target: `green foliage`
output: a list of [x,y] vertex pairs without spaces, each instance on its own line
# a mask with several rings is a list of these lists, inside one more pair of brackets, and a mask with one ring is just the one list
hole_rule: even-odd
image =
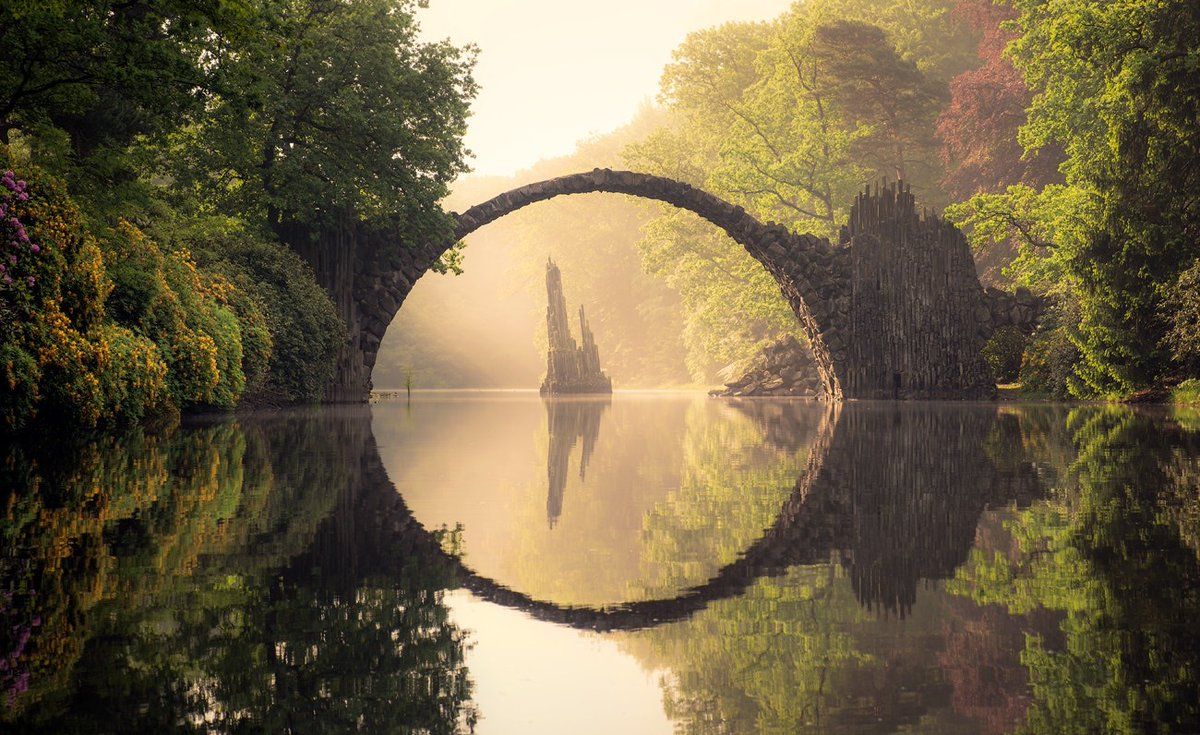
[[39,415],[85,429],[175,414],[181,408],[208,406],[232,409],[241,398],[247,377],[263,382],[271,357],[271,338],[262,309],[250,295],[216,272],[199,269],[185,250],[165,251],[135,227],[124,222],[98,239],[87,232],[78,209],[59,183],[34,167],[20,180],[28,197],[7,202],[8,216],[22,225],[11,237],[23,237],[22,250],[6,268],[10,283],[0,290],[0,306],[9,318],[0,337],[6,382],[21,394],[4,401],[2,421],[7,430],[20,428]]
[[60,439],[5,443],[0,450],[0,487],[11,490],[0,525],[0,646],[24,639],[25,644],[1,649],[7,665],[0,673],[0,727],[15,732],[281,731],[298,712],[315,732],[340,732],[348,720],[381,733],[400,723],[427,733],[452,732],[471,716],[471,686],[464,663],[465,633],[452,622],[440,592],[445,583],[434,570],[400,564],[383,585],[356,577],[345,565],[330,564],[324,574],[285,580],[292,561],[309,549],[321,524],[335,521],[339,500],[354,492],[369,426],[310,416],[253,424],[224,423],[155,434],[137,430],[80,444]]
[[1170,395],[1170,400],[1172,404],[1181,405],[1196,405],[1200,404],[1200,379],[1188,379],[1173,388]]
[[169,154],[182,183],[202,202],[224,214],[238,213],[265,224],[299,223],[311,231],[340,223],[345,214],[364,220],[395,216],[414,240],[446,234],[449,220],[435,204],[446,194],[446,184],[465,169],[461,139],[475,85],[470,75],[474,54],[445,42],[426,43],[419,40],[415,0],[257,0],[244,30],[225,39],[212,74],[219,93],[197,125],[179,129]]
[[1059,147],[1067,153],[1061,167],[1067,184],[1034,192],[1026,187],[1011,187],[1006,194],[978,197],[955,213],[960,222],[981,226],[978,238],[995,240],[997,231],[1016,235],[1026,248],[1015,267],[1031,286],[1041,285],[1043,293],[1067,293],[1078,303],[1077,322],[1068,325],[1081,353],[1074,371],[1077,394],[1125,395],[1162,377],[1173,356],[1164,338],[1172,326],[1163,314],[1165,294],[1192,263],[1200,211],[1200,120],[1195,113],[1200,97],[1194,81],[1200,53],[1193,41],[1200,32],[1200,8],[1185,0],[1135,0],[1118,4],[1086,1],[1013,0],[1018,15],[1011,27],[1019,33],[1008,53],[1034,95],[1020,139],[1029,154]]
[[[903,176],[927,203],[941,203],[938,187],[942,166],[933,136],[933,123],[946,97],[946,80],[968,63],[969,51],[949,24],[949,2],[899,4],[880,0],[823,0],[798,4],[768,24],[731,24],[690,34],[661,78],[661,98],[671,114],[667,125],[643,142],[629,147],[625,156],[630,167],[686,181],[735,202],[761,220],[780,222],[794,231],[836,237],[855,193],[878,178]],[[640,243],[645,267],[679,291],[685,307],[689,370],[696,380],[712,382],[718,371],[752,359],[763,342],[797,330],[796,321],[773,280],[735,242],[688,216],[665,209]]]
[[1022,359],[1027,341],[1026,336],[1017,328],[1010,326],[1004,326],[995,331],[983,348],[983,356],[988,363],[998,383],[1013,383],[1017,378],[1022,366]]
[[[103,385],[128,398],[133,384],[118,388],[107,366],[111,336],[134,383],[157,373],[134,370],[148,353],[113,325],[153,342],[166,370],[167,400],[160,408],[234,407],[246,393],[259,402],[313,401],[328,380],[343,328],[308,270],[274,246],[231,244],[231,255],[211,254],[212,269],[196,266],[186,249],[139,234],[209,213],[242,217],[244,232],[288,231],[293,246],[309,246],[329,231],[361,221],[402,226],[395,243],[441,238],[451,222],[437,205],[449,181],[465,170],[462,141],[469,98],[474,94],[472,50],[420,41],[414,15],[418,0],[270,0],[187,2],[176,0],[68,0],[50,3],[6,3],[0,14],[0,143],[25,167],[36,163],[70,183],[69,219],[39,228],[45,253],[0,273],[18,285],[4,293],[3,316],[11,316],[27,353],[59,378],[40,401],[87,427],[112,419],[121,402],[101,395]],[[40,217],[32,208],[66,206],[67,189],[42,186],[21,221],[33,231]],[[143,414],[154,401],[131,399],[130,416]],[[437,268],[452,271],[459,265],[452,252]],[[53,349],[31,349],[31,340],[54,343]]]
[[208,406],[227,408],[235,406],[245,386],[245,374],[241,367],[242,355],[241,329],[233,312],[222,304],[218,296],[231,286],[221,278],[199,272],[187,251],[166,252],[132,225],[123,223],[105,244],[108,258],[113,264],[113,300],[118,306],[118,320],[157,343],[168,367],[167,386],[174,403],[181,408]]
[[1079,352],[1066,327],[1058,326],[1039,330],[1030,340],[1025,349],[1020,366],[1019,379],[1023,390],[1031,394],[1058,399],[1071,398],[1074,392],[1073,386],[1074,370],[1079,357]]
[[1170,328],[1164,338],[1164,347],[1169,348],[1171,356],[1177,365],[1191,375],[1200,374],[1200,260],[1197,260],[1188,268],[1182,272],[1176,281],[1170,288],[1162,305],[1163,315],[1168,321]]
[[1007,555],[974,552],[947,589],[981,603],[998,604],[1015,613],[1042,610],[1058,614],[1058,642],[1041,635],[1027,635],[1020,662],[1027,670],[1032,695],[1022,732],[1091,732],[1138,733],[1153,729],[1171,732],[1192,730],[1200,715],[1195,694],[1200,678],[1192,621],[1200,608],[1194,585],[1200,576],[1195,551],[1184,544],[1193,507],[1177,503],[1181,497],[1195,497],[1194,451],[1179,445],[1150,418],[1126,409],[1078,410],[1068,420],[1077,450],[1063,482],[1046,501],[1013,513],[1005,527],[1011,539]]
[[254,373],[247,370],[248,382],[247,401],[256,404],[304,403],[318,401],[325,386],[333,375],[334,363],[345,329],[328,295],[316,284],[311,269],[296,254],[276,243],[253,235],[236,221],[209,218],[190,223],[180,231],[164,233],[165,237],[192,252],[202,267],[220,274],[234,286],[231,292],[240,296],[234,307],[241,317],[242,311],[255,314],[255,321],[267,334],[257,336],[255,362],[261,361],[261,346],[265,342],[268,365],[266,372]]
[[6,340],[0,343],[0,389],[0,420],[4,429],[11,431],[21,429],[34,414],[40,397],[39,390],[41,372],[38,363],[31,354],[17,345]]

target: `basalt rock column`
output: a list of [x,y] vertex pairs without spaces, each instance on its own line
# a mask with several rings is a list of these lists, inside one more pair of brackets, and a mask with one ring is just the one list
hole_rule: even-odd
[[548,341],[547,373],[540,390],[543,395],[565,394],[612,393],[611,381],[600,368],[598,349],[588,325],[582,305],[579,314],[582,346],[577,346],[568,325],[560,271],[552,260],[548,260],[546,280],[548,296],[547,319]]

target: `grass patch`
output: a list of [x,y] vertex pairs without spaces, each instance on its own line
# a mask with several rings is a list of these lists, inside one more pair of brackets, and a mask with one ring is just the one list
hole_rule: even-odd
[[1182,382],[1171,390],[1170,395],[1170,403],[1177,405],[1200,405],[1200,380],[1196,379],[1189,379]]

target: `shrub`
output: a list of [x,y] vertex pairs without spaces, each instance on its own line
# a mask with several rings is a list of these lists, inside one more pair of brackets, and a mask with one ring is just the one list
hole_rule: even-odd
[[35,412],[39,397],[39,388],[41,371],[34,357],[20,347],[10,342],[0,342],[0,429],[15,430],[23,428]]
[[243,293],[251,294],[265,320],[272,343],[268,375],[259,385],[248,388],[247,402],[273,404],[317,401],[333,375],[338,348],[344,338],[345,328],[327,294],[317,283],[309,266],[297,255],[283,245],[249,233],[237,222],[219,218],[209,218],[166,233],[163,237],[194,252],[198,264],[224,276]]
[[[164,249],[127,221],[98,239],[88,232],[81,214],[60,183],[31,167],[21,175],[0,168],[0,388],[0,425],[10,430],[22,427],[40,413],[70,425],[85,428],[177,413],[178,409],[199,406],[234,408],[248,385],[256,389],[268,382],[272,357],[270,315],[264,307],[272,299],[248,292],[255,284],[198,267],[186,248]],[[0,160],[8,161],[8,150],[0,146]],[[277,302],[273,308],[285,314],[287,307]]]
[[152,411],[169,411],[166,386],[167,368],[156,345],[148,339],[118,325],[110,323],[101,326],[94,331],[94,337],[105,346],[109,357],[98,372],[103,404],[103,414],[116,420],[127,421],[139,421]]
[[241,328],[235,313],[222,304],[222,295],[227,301],[229,285],[201,272],[187,251],[165,252],[137,228],[123,221],[106,243],[106,260],[112,263],[112,312],[118,321],[153,341],[159,348],[168,367],[166,385],[173,402],[181,408],[200,406],[231,408],[236,405],[245,387]]
[[998,383],[1011,383],[1018,379],[1022,364],[1023,355],[1028,339],[1017,327],[1009,325],[998,328],[984,346],[983,355],[991,368]]
[[1029,341],[1023,356],[1020,372],[1020,381],[1024,390],[1031,393],[1057,399],[1065,399],[1071,396],[1075,365],[1081,356],[1066,327],[1059,326],[1039,332]]
[[1170,326],[1164,340],[1164,345],[1169,351],[1177,366],[1190,376],[1200,376],[1200,260],[1196,260],[1191,266],[1182,273],[1168,291],[1163,307],[1164,315]]

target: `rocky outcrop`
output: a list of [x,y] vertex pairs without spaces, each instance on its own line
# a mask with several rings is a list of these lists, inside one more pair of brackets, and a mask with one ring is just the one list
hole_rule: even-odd
[[541,395],[572,394],[604,394],[612,392],[611,379],[601,370],[597,346],[587,322],[583,307],[580,307],[579,316],[582,345],[577,346],[569,328],[560,272],[552,260],[548,260],[546,278],[548,296],[547,319],[548,340],[547,373],[540,389]]
[[709,395],[730,397],[751,396],[792,396],[819,399],[822,394],[822,385],[811,350],[794,336],[789,335],[767,345],[755,359],[748,370],[740,377],[726,384],[724,389],[713,390]]
[[1028,336],[1034,332],[1049,304],[1047,300],[1037,296],[1025,288],[1018,288],[1013,294],[993,287],[988,287],[985,291],[993,330],[1005,326],[1012,326]]

